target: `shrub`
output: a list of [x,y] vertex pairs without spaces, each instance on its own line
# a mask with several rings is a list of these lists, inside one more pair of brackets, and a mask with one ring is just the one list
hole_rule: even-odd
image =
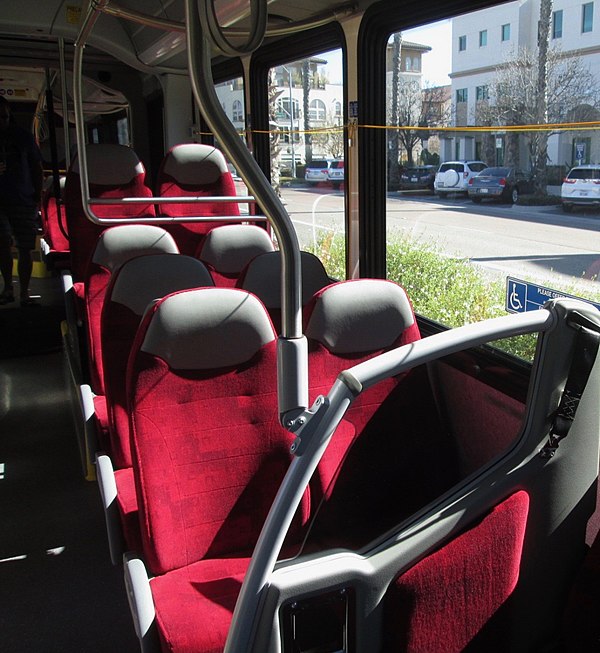
[[[501,277],[492,278],[482,269],[470,263],[468,259],[451,258],[445,255],[436,246],[414,242],[400,235],[392,235],[387,244],[387,277],[403,286],[412,302],[415,312],[446,326],[453,327],[505,315],[505,279]],[[315,248],[311,249],[324,263],[329,275],[339,279],[345,278],[345,243],[342,235],[329,233],[322,237]],[[493,343],[498,349],[528,361],[533,360],[537,339],[536,333],[501,340]],[[577,296],[578,292],[575,287],[564,287],[556,289]],[[590,300],[600,302],[600,291]]]
[[[504,307],[504,284],[487,279],[482,271],[469,263],[467,259],[449,258],[440,253],[435,247],[416,243],[401,237],[390,241],[387,248],[388,278],[397,282],[405,288],[413,304],[415,312],[447,326],[454,327],[505,314]],[[345,244],[342,236],[328,233],[319,240],[316,248],[308,248],[322,260],[330,277],[341,279],[345,278]],[[536,335],[507,339],[496,343],[499,348],[519,357],[531,360],[535,349]]]

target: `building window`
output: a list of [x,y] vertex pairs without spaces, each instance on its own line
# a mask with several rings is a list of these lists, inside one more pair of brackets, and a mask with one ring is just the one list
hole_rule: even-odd
[[468,91],[467,87],[462,89],[458,89],[456,93],[456,102],[459,103],[463,103],[468,101]]
[[501,26],[501,39],[502,41],[506,41],[510,40],[510,24],[505,24]]
[[309,115],[310,121],[323,122],[326,120],[326,107],[324,102],[319,99],[315,99],[310,102]]
[[482,47],[487,46],[487,30],[483,30],[479,32],[479,46]]
[[241,122],[244,120],[243,111],[243,107],[241,101],[235,100],[233,103],[233,116],[232,118],[233,122]]
[[458,37],[458,47],[459,51],[465,51],[467,47],[467,37],[468,36],[464,35]]
[[477,101],[481,101],[488,100],[489,98],[489,88],[486,84],[481,86],[477,86],[476,89],[476,99]]
[[593,28],[593,2],[589,2],[582,5],[582,33],[591,32]]
[[552,18],[552,38],[555,39],[562,38],[563,22],[563,10],[553,11]]

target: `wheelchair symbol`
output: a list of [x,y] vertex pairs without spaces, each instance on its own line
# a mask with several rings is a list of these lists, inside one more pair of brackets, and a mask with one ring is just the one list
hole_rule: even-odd
[[526,286],[522,284],[512,283],[511,282],[512,288],[508,301],[510,310],[516,312],[520,312],[524,311],[524,306],[526,291]]

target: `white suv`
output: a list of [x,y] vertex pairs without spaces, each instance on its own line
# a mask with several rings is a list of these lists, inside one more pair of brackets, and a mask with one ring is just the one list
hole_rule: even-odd
[[458,192],[467,193],[470,179],[487,167],[484,162],[476,160],[464,160],[462,161],[450,161],[442,163],[435,176],[434,185],[434,192],[439,195]]
[[581,206],[589,206],[600,207],[600,165],[591,164],[573,167],[564,179],[561,189],[561,197],[562,207],[565,212],[571,212],[576,205]]

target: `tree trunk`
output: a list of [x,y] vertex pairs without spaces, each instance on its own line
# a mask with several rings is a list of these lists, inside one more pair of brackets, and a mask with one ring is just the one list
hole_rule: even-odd
[[392,62],[392,87],[391,110],[391,128],[388,133],[388,137],[389,149],[388,154],[389,158],[388,169],[388,187],[391,189],[398,189],[400,181],[399,148],[400,135],[397,128],[400,122],[399,109],[399,99],[401,66],[402,32],[395,32],[393,39]]
[[[541,0],[540,9],[540,16],[538,24],[538,59],[537,82],[537,124],[546,124],[548,120],[548,99],[547,95],[548,71],[548,51],[553,5],[553,0]],[[547,154],[548,132],[540,132],[532,138],[532,160],[535,183],[535,194],[547,195]]]
[[312,159],[312,136],[310,133],[310,118],[309,114],[310,102],[309,97],[311,85],[311,78],[309,60],[307,59],[303,61],[302,68],[303,101],[304,134],[305,148],[305,163],[308,164]]

